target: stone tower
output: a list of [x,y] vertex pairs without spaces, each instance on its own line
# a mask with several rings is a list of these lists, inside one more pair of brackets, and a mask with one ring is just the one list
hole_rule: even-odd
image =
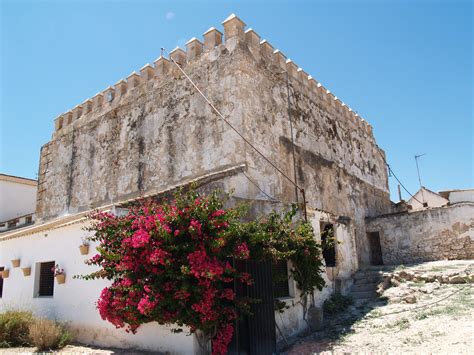
[[[295,201],[295,188],[220,119],[173,62],[161,56],[151,65],[147,64],[138,73],[134,72],[56,119],[52,140],[41,148],[37,217],[43,221],[140,196],[154,193],[193,179],[226,171],[234,171],[221,180],[223,188],[235,188],[235,195],[242,198],[268,200],[268,196],[284,202]],[[385,212],[390,204],[384,153],[377,145],[370,125],[296,64],[251,29],[245,30],[246,24],[233,14],[223,22],[223,33],[213,27],[203,34],[203,41],[194,38],[186,43],[186,52],[178,47],[169,53],[232,125],[288,176],[293,177],[295,170],[297,183],[305,189],[309,208],[326,211],[337,219],[343,217],[351,222],[361,253],[368,248],[365,238],[365,217]],[[294,129],[293,141],[290,132],[290,118]]]

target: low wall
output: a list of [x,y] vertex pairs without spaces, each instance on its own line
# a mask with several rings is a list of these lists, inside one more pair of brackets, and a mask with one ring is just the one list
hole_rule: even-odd
[[384,264],[398,264],[447,259],[474,259],[474,203],[463,203],[454,205],[414,212],[408,212],[386,215],[367,220],[367,232],[379,232]]

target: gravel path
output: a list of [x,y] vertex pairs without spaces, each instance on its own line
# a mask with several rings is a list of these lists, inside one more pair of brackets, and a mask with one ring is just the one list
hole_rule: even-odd
[[[397,287],[388,288],[384,294],[386,300],[374,300],[358,306],[353,306],[343,315],[335,316],[328,322],[328,326],[324,332],[315,333],[297,342],[284,354],[289,355],[302,355],[317,353],[397,353],[424,354],[429,353],[442,354],[471,354],[474,347],[474,284],[442,284],[419,282],[406,282]],[[466,270],[473,262],[471,261],[441,261],[406,267],[400,267],[396,269],[419,270],[442,273]],[[416,297],[416,303],[405,303],[402,296],[408,293]]]

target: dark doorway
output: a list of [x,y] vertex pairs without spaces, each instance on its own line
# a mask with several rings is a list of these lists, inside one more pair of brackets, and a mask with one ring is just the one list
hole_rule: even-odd
[[245,287],[236,284],[236,293],[240,296],[247,296],[261,301],[251,305],[251,311],[252,315],[245,318],[237,323],[235,329],[233,338],[228,350],[228,354],[237,355],[270,355],[276,353],[276,343],[274,301],[272,275],[272,264],[269,262],[260,262],[248,261],[235,263],[237,270],[248,272],[252,277],[254,281],[253,286]]
[[327,223],[320,223],[321,237],[321,243],[323,247],[323,257],[325,261],[327,267],[336,267],[336,245],[334,235],[334,228],[333,224]]
[[[3,290],[3,277],[0,277],[0,298],[2,298]],[[0,272],[4,270],[4,267],[0,267]]]
[[369,232],[368,235],[370,251],[371,265],[383,265],[382,253],[379,232]]

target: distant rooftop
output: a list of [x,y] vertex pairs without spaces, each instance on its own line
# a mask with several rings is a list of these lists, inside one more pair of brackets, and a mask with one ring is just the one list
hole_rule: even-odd
[[11,175],[0,173],[0,181],[8,181],[23,184],[34,186],[37,186],[37,180],[32,179],[28,178]]

